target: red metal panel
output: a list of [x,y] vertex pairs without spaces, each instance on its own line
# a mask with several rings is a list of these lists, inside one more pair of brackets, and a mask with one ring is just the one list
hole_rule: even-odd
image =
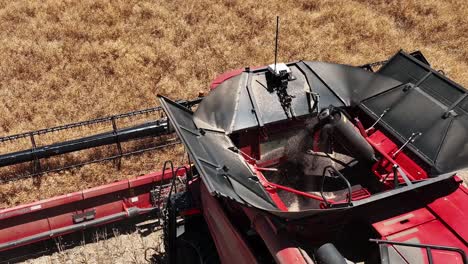
[[0,210],[0,220],[3,220],[12,217],[26,214],[31,213],[35,213],[42,210],[65,204],[76,202],[82,200],[82,194],[83,193],[79,192],[72,193],[55,197],[28,204],[18,206],[11,208],[4,209]]
[[[461,241],[441,223],[437,220],[433,220],[412,228],[411,228],[389,236],[385,237],[388,240],[403,242],[427,244],[447,246],[460,248],[468,253],[468,249],[462,241]],[[413,248],[401,246],[394,246],[397,251],[410,263],[427,263],[427,256],[424,249]],[[454,252],[450,252],[437,250],[433,250],[434,263],[463,263],[460,255]]]
[[226,72],[216,77],[212,82],[210,86],[210,90],[212,90],[216,88],[219,84],[241,73],[245,69],[236,69],[238,70],[234,70]]
[[264,242],[266,246],[277,263],[303,263],[305,264],[311,261],[304,259],[308,255],[304,252],[301,252],[297,245],[294,241],[289,238],[285,232],[277,232],[273,226],[269,218],[262,213],[258,211],[245,207],[241,207],[249,218],[252,226],[260,236]]
[[239,147],[245,159],[249,160],[251,158],[258,160],[260,159],[260,146],[259,142],[260,142],[259,138],[260,136],[258,131],[254,130],[253,130],[246,133],[245,134],[245,135],[240,138]]
[[9,227],[8,228],[0,229],[0,243],[3,243],[22,238],[37,234],[44,232],[49,231],[49,224],[46,218],[41,220],[33,221],[22,224]]
[[417,210],[407,213],[390,218],[373,224],[373,226],[379,233],[383,237],[396,233],[400,232],[407,229],[412,228],[421,224],[434,220],[435,218],[426,208],[422,208]]
[[151,204],[150,193],[144,193],[142,194],[130,197],[127,200],[126,198],[125,205],[128,207],[135,207],[135,206],[139,208],[148,208],[153,206]]
[[74,224],[73,221],[73,215],[78,212],[76,211],[72,211],[74,212],[71,212],[48,218],[49,224],[51,230],[60,228],[72,225]]
[[101,196],[110,193],[125,190],[129,188],[129,184],[128,180],[124,180],[122,181],[121,181],[105,185],[89,189],[83,191],[83,197],[84,199],[88,199],[94,197]]
[[[468,196],[465,186],[461,185],[458,189],[447,196],[439,198],[427,205],[427,208],[423,208],[373,224],[374,227],[385,239],[403,242],[429,244],[456,247],[468,252],[466,245],[468,236],[468,203],[466,203]],[[393,246],[409,263],[427,263],[427,257],[424,249],[411,248],[400,246]],[[434,263],[462,263],[461,256],[456,253],[447,251],[433,250]]]
[[124,205],[122,199],[117,201],[103,204],[95,207],[89,208],[84,210],[85,212],[95,210],[96,213],[95,216],[96,219],[99,218],[118,213],[122,212],[125,210]]
[[463,180],[457,175],[455,175],[454,178],[456,182],[460,183],[459,189],[464,192],[464,193],[468,195],[468,188],[466,187],[464,187],[466,186],[462,184],[463,182]]
[[129,186],[131,188],[133,188],[144,185],[154,182],[155,174],[149,174],[151,175],[147,175],[128,180]]
[[369,136],[369,139],[373,142],[375,143],[379,150],[386,153],[390,153],[395,150],[396,146],[396,144],[392,141],[380,131],[377,130]]
[[[132,188],[143,185],[153,182],[157,182],[161,179],[163,174],[162,171],[157,171],[159,172],[154,172],[147,174],[143,176],[140,176],[136,178],[128,179],[129,185]],[[164,175],[164,179],[171,179],[171,170],[166,170],[165,174]]]
[[468,194],[464,191],[464,187],[460,186],[456,191],[444,197],[439,198],[427,206],[432,210],[434,214],[439,217],[441,221],[445,223],[464,240],[465,243],[468,243]]
[[[162,172],[156,172],[134,179],[121,181],[85,190],[81,192],[77,192],[52,198],[33,203],[0,210],[0,243],[12,242],[22,238],[28,237],[59,228],[73,225],[73,215],[79,212],[96,210],[95,219],[97,219],[117,213],[124,212],[126,208],[135,206],[141,208],[146,208],[151,207],[149,191],[154,184],[162,178]],[[171,179],[171,174],[169,169],[164,176],[164,179]],[[185,170],[180,170],[178,175],[184,175]],[[62,234],[54,234],[55,237]]]
[[[371,145],[385,157],[379,162],[376,165],[386,170],[386,172],[392,174],[386,179],[391,179],[393,176],[392,171],[392,167],[394,163],[398,164],[411,180],[425,179],[428,177],[426,172],[414,161],[403,152],[398,153],[394,158],[392,154],[397,151],[399,147],[384,134],[378,130],[366,138]],[[400,183],[405,181],[400,177]],[[375,172],[379,177],[379,172]]]
[[231,223],[229,219],[225,214],[222,208],[214,197],[210,195],[205,186],[202,183],[200,186],[201,198],[203,205],[203,214],[210,230],[222,263],[232,263],[236,264],[243,263],[257,263],[257,261],[251,250],[241,235]]

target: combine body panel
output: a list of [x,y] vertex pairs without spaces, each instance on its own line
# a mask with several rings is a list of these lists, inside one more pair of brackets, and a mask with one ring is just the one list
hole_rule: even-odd
[[[467,215],[466,211],[458,211],[468,208],[466,203],[453,202],[452,199],[456,202],[456,197],[464,199],[468,198],[465,188],[461,187],[447,197],[440,198],[427,206],[427,208],[422,208],[378,222],[372,225],[377,230],[384,240],[407,243],[424,244],[435,245],[456,248],[466,252],[468,249],[467,244],[466,228],[459,225],[466,224]],[[409,263],[428,263],[428,257],[425,246],[421,248],[413,247],[408,247],[391,244],[386,250],[391,252],[392,256],[397,259],[399,258],[403,259]],[[464,263],[463,255],[458,251],[450,251],[438,250],[432,247],[432,256],[434,263]],[[433,207],[441,206],[443,204],[448,206],[442,210],[432,211]],[[455,224],[455,226],[450,226],[450,223]]]
[[[167,183],[174,177],[169,169],[164,172],[156,172],[133,179],[124,180],[109,184],[32,203],[11,208],[0,210],[0,252],[24,245],[82,230],[137,216],[143,214],[156,213],[164,197],[168,195]],[[161,186],[162,190],[160,201],[153,200],[160,194],[154,191]],[[185,170],[179,170],[179,176],[184,176]]]
[[[375,72],[373,63],[358,67],[320,62],[300,61],[263,67],[239,69],[222,74],[212,82],[209,95],[196,103],[178,102],[159,95],[161,107],[168,117],[156,122],[161,130],[141,126],[154,132],[154,136],[176,133],[188,152],[190,167],[156,173],[14,208],[0,210],[0,251],[141,214],[152,213],[163,220],[166,260],[170,263],[347,263],[354,262],[379,263],[467,263],[468,240],[468,191],[456,175],[457,171],[468,167],[468,93],[460,86],[431,68],[421,52],[409,54],[400,51]],[[23,156],[28,151],[0,156],[10,164],[16,163],[15,155],[37,160],[38,155]],[[111,140],[99,144],[112,143],[119,136],[115,128],[113,132],[102,134]],[[182,192],[174,187],[179,176],[186,186]],[[54,145],[65,153],[70,142]],[[190,108],[195,104],[199,104],[195,112]],[[139,137],[131,127],[132,136]]]
[[[280,66],[288,70],[281,73],[271,71],[271,67],[239,70],[220,76],[212,86],[212,91],[194,112],[164,97],[160,97],[161,104],[179,137],[191,156],[207,191],[222,202],[226,214],[234,218],[238,229],[245,230],[239,241],[262,240],[271,260],[282,263],[339,260],[364,261],[373,258],[380,249],[380,261],[417,263],[422,262],[441,262],[445,256],[455,263],[466,263],[466,218],[464,212],[467,192],[453,171],[468,167],[466,156],[468,123],[464,102],[468,96],[465,90],[429,67],[421,54],[410,55],[399,51],[377,72],[368,71],[373,67],[357,67],[317,62],[295,62]],[[214,219],[227,219],[216,210],[207,210],[204,214],[222,261],[229,262],[229,242],[219,238],[221,230]],[[203,210],[205,203],[214,203],[205,197],[199,206]],[[415,219],[402,219],[413,214]],[[425,232],[438,232],[433,237]],[[251,223],[246,226],[238,226],[242,223]],[[448,146],[458,146],[454,151]],[[227,223],[226,229],[233,230]]]

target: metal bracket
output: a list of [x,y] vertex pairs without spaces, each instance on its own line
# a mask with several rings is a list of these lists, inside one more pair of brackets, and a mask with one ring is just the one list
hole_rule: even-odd
[[401,152],[407,144],[412,143],[417,139],[417,137],[421,136],[423,134],[420,132],[414,132],[416,133],[412,133],[412,134],[404,144],[394,153],[393,152],[392,158],[395,158],[397,154]]
[[93,210],[81,213],[78,213],[72,216],[73,220],[73,221],[75,224],[95,219],[96,212],[94,208]]
[[41,169],[40,167],[40,163],[38,158],[36,154],[36,150],[37,146],[35,141],[34,134],[32,133],[30,133],[30,138],[32,147],[33,159],[34,157],[33,164],[33,174],[34,174],[38,173]]
[[448,108],[442,117],[444,119],[446,119],[450,117],[454,117],[458,116],[458,113],[454,111],[454,108],[458,106],[457,105],[461,103],[464,99],[468,97],[468,93],[466,93],[461,96],[450,106]]
[[113,134],[114,134],[117,147],[118,153],[118,159],[116,159],[117,165],[118,170],[120,170],[121,166],[121,161],[123,154],[121,145],[118,134],[117,127],[115,119],[115,117],[111,117],[111,119],[113,130]]
[[[401,169],[399,165],[395,164],[392,167],[393,173],[394,187],[395,189],[399,187],[398,172],[408,186],[413,185],[413,184],[404,171]],[[384,180],[385,181],[386,177]]]
[[[310,113],[314,113],[315,109],[317,114],[320,110],[320,106],[319,104],[320,100],[320,96],[319,94],[314,92],[306,91],[307,99],[308,99],[309,111]],[[311,103],[313,100],[313,104]]]
[[390,110],[390,108],[386,108],[388,109],[385,109],[376,121],[367,129],[364,131],[367,133],[375,127],[380,121]]
[[[434,263],[432,254],[432,250],[442,251],[446,251],[455,252],[459,254],[463,263],[466,264],[468,263],[468,259],[466,254],[462,249],[454,247],[450,247],[437,245],[427,244],[423,244],[403,242],[389,240],[373,239],[369,239],[370,242],[374,242],[380,245],[381,246],[383,244],[395,246],[409,247],[416,248],[425,249],[427,254],[428,262],[429,264],[433,264]],[[388,252],[383,255],[386,257],[388,256]],[[381,255],[382,257],[382,253],[381,251]]]

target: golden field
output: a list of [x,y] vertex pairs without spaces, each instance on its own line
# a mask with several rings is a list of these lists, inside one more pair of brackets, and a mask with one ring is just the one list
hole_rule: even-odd
[[[33,130],[128,111],[156,106],[155,96],[159,93],[178,99],[196,97],[199,91],[207,91],[210,81],[222,72],[246,66],[266,65],[273,62],[275,21],[276,15],[281,17],[279,61],[305,60],[321,60],[356,65],[386,59],[401,48],[407,51],[421,50],[437,70],[441,68],[450,78],[468,87],[468,6],[464,0],[438,1],[434,0],[392,1],[353,0],[349,1],[271,1],[267,3],[252,0],[240,1],[70,1],[0,1],[0,136]],[[92,165],[66,172],[47,175],[39,183],[27,180],[0,185],[0,207],[11,206],[102,184],[159,169],[164,160],[176,157],[175,162],[181,162],[182,147],[174,147],[157,153],[149,153],[123,160],[123,170],[117,171],[112,163]],[[10,145],[0,144],[1,150],[10,150]]]

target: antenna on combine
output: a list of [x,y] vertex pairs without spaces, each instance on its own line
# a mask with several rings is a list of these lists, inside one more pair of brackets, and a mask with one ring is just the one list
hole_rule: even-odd
[[275,55],[274,68],[275,73],[276,71],[277,57],[278,47],[278,43],[279,27],[279,16],[277,16],[276,27],[275,45]]
[[270,92],[276,91],[280,102],[284,110],[287,117],[289,118],[294,115],[291,108],[291,104],[293,96],[289,95],[287,91],[288,82],[295,79],[292,73],[290,68],[284,63],[277,63],[278,48],[279,26],[279,16],[277,16],[276,25],[275,48],[275,57],[274,64],[270,64],[266,73],[267,85],[266,89]]
[[274,64],[270,64],[268,67],[268,71],[276,77],[281,79],[282,77],[286,77],[285,81],[292,80],[296,79],[292,76],[291,71],[288,66],[284,63],[279,63],[277,62],[278,52],[278,48],[279,28],[279,16],[277,16],[276,22],[276,26],[275,47],[275,53]]

